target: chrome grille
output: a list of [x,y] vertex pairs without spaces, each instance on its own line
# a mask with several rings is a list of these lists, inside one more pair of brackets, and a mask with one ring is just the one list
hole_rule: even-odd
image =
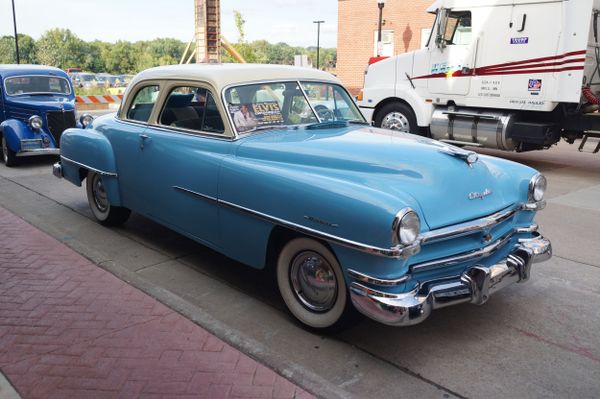
[[46,113],[48,128],[54,139],[58,147],[60,141],[60,137],[65,130],[76,126],[75,117],[75,111],[49,111]]

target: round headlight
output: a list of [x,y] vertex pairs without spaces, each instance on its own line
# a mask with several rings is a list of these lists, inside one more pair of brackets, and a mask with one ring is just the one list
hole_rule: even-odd
[[544,197],[546,191],[547,185],[547,180],[543,175],[539,174],[532,179],[529,189],[530,190],[529,194],[530,200],[536,201],[541,201]]
[[43,121],[41,117],[36,115],[32,116],[28,119],[28,124],[31,129],[37,131],[42,129],[43,125]]
[[409,245],[414,243],[417,239],[420,232],[420,220],[418,215],[414,211],[410,210],[401,218],[398,229],[398,238],[401,244],[405,245]]
[[84,114],[80,116],[80,122],[84,129],[85,128],[91,124],[93,120],[94,119],[92,115],[88,114]]

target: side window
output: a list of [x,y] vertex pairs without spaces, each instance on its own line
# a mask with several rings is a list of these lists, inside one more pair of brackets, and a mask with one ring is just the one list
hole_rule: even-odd
[[446,27],[443,38],[445,43],[448,45],[467,45],[471,43],[472,30],[471,19],[471,12],[451,12],[447,18]]
[[224,133],[224,125],[213,96],[207,89],[198,87],[182,86],[173,89],[170,93],[166,101],[158,123],[163,125],[183,128],[198,131],[214,133]]
[[127,112],[127,119],[143,122],[147,122],[150,116],[159,94],[159,85],[153,85],[151,86],[146,86],[137,92]]

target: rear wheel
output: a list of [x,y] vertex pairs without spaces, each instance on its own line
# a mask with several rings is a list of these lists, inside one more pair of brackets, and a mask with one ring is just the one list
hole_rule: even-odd
[[277,283],[282,297],[287,307],[294,317],[307,327],[320,330],[333,331],[343,327],[353,313],[354,309],[350,302],[341,267],[332,253],[322,244],[312,239],[304,238],[297,238],[290,241],[285,245],[280,253],[277,264]]
[[86,189],[89,206],[94,216],[98,221],[100,223],[107,226],[115,226],[123,224],[130,217],[130,210],[126,208],[114,206],[110,204],[101,175],[89,170],[86,181]]
[[17,165],[17,161],[16,153],[9,148],[5,138],[2,134],[1,141],[2,160],[8,168]]
[[385,104],[377,113],[375,119],[375,126],[383,128],[408,133],[419,134],[419,128],[413,110],[406,104],[399,102]]

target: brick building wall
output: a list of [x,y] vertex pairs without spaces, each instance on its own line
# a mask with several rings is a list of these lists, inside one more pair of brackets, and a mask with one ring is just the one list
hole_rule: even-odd
[[[379,10],[376,0],[338,0],[338,28],[337,65],[336,74],[354,95],[362,88],[365,68],[370,57],[374,56],[376,51],[376,34],[378,27]],[[426,9],[432,4],[434,0],[386,0],[383,12],[384,24],[382,28],[385,37],[394,43],[384,45],[384,51],[389,55],[395,55],[421,48],[422,37],[433,24],[434,16],[426,13]]]

